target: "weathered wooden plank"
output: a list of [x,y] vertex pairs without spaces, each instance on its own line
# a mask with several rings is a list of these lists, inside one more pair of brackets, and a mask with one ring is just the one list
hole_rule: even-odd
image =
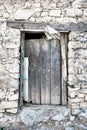
[[30,41],[30,51],[29,60],[30,58],[29,67],[30,65],[29,70],[30,83],[31,93],[31,98],[32,104],[35,104],[36,102],[36,95],[35,97],[36,91],[36,62],[37,62],[35,58],[35,54],[34,41],[30,40],[29,43]]
[[46,98],[45,99],[46,89],[46,56],[45,45],[45,41],[44,43],[42,39],[41,42],[41,104],[45,104]]
[[50,97],[51,89],[50,91],[51,87],[50,89],[51,83],[51,78],[50,77],[51,73],[50,62],[51,64],[50,50],[50,42],[45,39],[42,40],[42,46],[41,44],[42,48],[42,51],[41,49],[42,55],[41,62],[42,64],[41,69],[42,67],[41,76],[41,104],[50,104],[51,102],[51,95]]
[[35,92],[36,100],[36,104],[40,104],[40,99],[41,99],[40,95],[41,97],[40,93],[41,95],[40,89],[41,91],[41,61],[40,52],[41,54],[40,49],[40,44],[41,40],[34,40],[35,53],[35,57],[34,57],[36,61],[36,67],[35,65],[36,69],[35,67],[36,73],[36,94]]
[[41,75],[40,72],[41,74],[40,61],[40,41],[38,40],[29,40],[30,44],[30,50],[31,48],[30,55],[30,75],[31,79],[30,77],[31,91],[31,95],[32,103],[35,104],[40,104],[40,92],[41,82],[40,84],[41,80],[40,82]]
[[58,40],[51,40],[51,104],[56,104],[56,105],[60,104],[60,45]]
[[61,77],[62,77],[61,81],[62,95],[62,105],[66,105],[67,103],[67,46],[68,34],[66,34],[62,33],[61,36],[61,55],[62,61],[62,65],[61,72],[62,70],[61,75],[62,73]]
[[50,94],[51,90],[50,85],[51,87],[51,83],[50,79],[51,81],[50,77],[51,71],[50,65],[51,61],[50,63],[51,59],[50,54],[50,44],[48,40],[44,39],[43,40],[43,45],[44,43],[43,49],[45,52],[45,61],[46,67],[45,68],[46,82],[45,80],[46,83],[45,90],[46,88],[45,92],[45,96],[44,94],[45,98],[45,104],[50,104],[50,99],[51,101]]
[[21,31],[25,30],[23,31],[27,31],[27,29],[31,29],[29,30],[32,31],[32,29],[37,29],[35,30],[39,29],[38,30],[40,29],[44,31],[44,28],[48,25],[52,27],[60,32],[73,31],[87,31],[87,23],[81,22],[77,23],[73,23],[67,24],[69,25],[58,23],[60,24],[56,24],[42,23],[33,23],[22,21],[9,21],[11,20],[7,21],[7,26],[12,28],[21,29],[23,30]]
[[19,92],[19,109],[23,104],[23,87],[24,83],[23,85],[24,81],[23,77],[24,73],[24,48],[25,36],[25,32],[21,32],[21,34],[20,39],[21,37],[20,42],[21,45],[20,49],[21,53],[20,60],[21,64],[20,65],[20,79]]

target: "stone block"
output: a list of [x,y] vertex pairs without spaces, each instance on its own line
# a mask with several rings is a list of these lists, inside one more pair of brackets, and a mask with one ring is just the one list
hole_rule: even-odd
[[72,87],[68,87],[68,91],[69,93],[76,92],[80,90],[80,87],[76,87],[70,88]]
[[16,91],[18,89],[19,85],[19,80],[16,80],[12,78],[10,78],[9,86],[11,86],[10,89],[12,91]]
[[51,3],[53,4],[49,4],[48,9],[55,9],[56,7],[56,3]]
[[17,113],[18,110],[16,109],[6,109],[6,112],[14,114]]
[[58,17],[61,15],[61,11],[59,10],[52,10],[50,11],[49,12],[49,16]]
[[2,113],[0,113],[0,118],[2,118],[4,114]]
[[68,96],[71,98],[75,98],[76,94],[76,92],[70,92],[72,93],[68,93]]
[[78,97],[80,98],[84,98],[86,96],[84,94],[80,93],[78,93]]
[[87,113],[80,113],[79,117],[81,118],[82,117],[87,119]]
[[75,116],[70,116],[70,121],[74,121],[75,120]]
[[87,94],[87,89],[85,88],[82,89],[81,90],[80,88],[79,93],[86,94]]
[[76,19],[74,18],[66,17],[64,18],[57,18],[56,21],[60,23],[67,24],[72,23],[76,23]]
[[82,22],[87,23],[87,17],[83,16],[84,17],[78,18],[78,22]]
[[67,16],[72,17],[76,17],[77,16],[81,17],[82,15],[82,10],[80,9],[74,8],[70,9],[72,8],[68,9],[67,8],[66,14],[67,12]]
[[64,115],[60,114],[54,116],[50,119],[57,121],[60,121],[65,119]]
[[0,49],[2,49],[2,45],[0,45]]
[[76,109],[77,107],[78,106],[74,103],[72,103],[71,106],[72,109]]
[[39,8],[40,7],[40,3],[36,3],[35,2],[34,7]]
[[60,2],[57,2],[56,7],[58,8],[62,8],[64,6],[62,2],[58,1]]
[[12,73],[19,73],[19,64],[15,63],[11,64],[6,64],[5,66],[6,70]]
[[16,11],[15,15],[15,19],[18,20],[22,19],[23,21],[23,19],[27,19],[31,17],[34,13],[35,12],[31,9],[26,9],[22,10],[20,9]]
[[80,114],[81,110],[79,109],[72,109],[71,113],[74,115]]
[[87,8],[87,1],[86,0],[82,1],[84,0],[76,0],[72,3],[72,7],[76,8],[74,7],[79,8]]
[[85,101],[87,101],[87,95],[83,95],[85,96]]
[[12,101],[17,100],[18,100],[19,96],[19,94],[13,94],[15,95],[10,95],[8,96],[8,100],[10,101],[14,100]]
[[84,101],[84,99],[83,98],[79,98],[78,97],[71,99],[72,98],[68,98],[68,101],[71,103],[79,103]]
[[26,9],[20,10],[22,9],[17,10],[15,14],[15,19],[18,20],[26,20],[30,18],[33,14],[37,12],[41,12],[42,10],[42,8],[35,8],[33,9]]
[[48,16],[48,12],[42,12],[41,15],[42,17],[46,16],[44,17]]
[[3,91],[1,91],[0,94],[0,100],[3,99],[5,99],[5,94],[7,94]]
[[19,107],[18,106],[18,102],[16,101],[2,101],[0,105],[0,109],[15,108]]
[[80,104],[80,108],[85,108],[83,107],[87,108],[87,102],[81,102]]
[[6,111],[1,109],[0,112],[0,113],[4,113]]
[[83,14],[83,15],[87,17],[87,9],[84,9]]

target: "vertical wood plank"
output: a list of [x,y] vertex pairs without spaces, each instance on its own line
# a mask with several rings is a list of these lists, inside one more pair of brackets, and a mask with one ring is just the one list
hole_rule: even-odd
[[24,82],[22,76],[23,78],[24,72],[24,48],[25,36],[25,32],[22,31],[20,35],[20,45],[21,43],[20,51],[21,55],[20,56],[20,63],[21,61],[20,68],[20,79],[19,92],[19,106],[20,108],[23,104],[23,84]]
[[46,57],[45,44],[42,39],[41,42],[41,104],[45,104],[45,100],[46,88]]
[[41,41],[37,40],[30,40],[30,58],[29,56],[30,62],[30,73],[29,71],[30,75],[30,79],[31,93],[31,99],[33,104],[40,104],[40,84],[41,86],[40,81],[41,74],[40,76],[41,71],[40,64],[40,43],[39,42]]
[[68,34],[66,33],[61,33],[61,57],[62,61],[61,66],[62,64],[61,72],[62,70],[61,75],[62,79],[61,80],[61,85],[62,91],[61,89],[62,95],[62,105],[66,105],[67,103],[67,44],[68,40],[67,42],[68,38]]
[[35,40],[34,46],[35,48],[35,53],[36,65],[36,69],[35,67],[36,73],[36,94],[35,92],[36,100],[36,104],[40,104],[41,100],[40,102],[41,97],[40,93],[41,95],[41,90],[40,92],[41,88],[41,54],[40,56],[41,52],[41,48],[40,50],[41,42],[41,40]]
[[56,105],[60,104],[60,45],[58,40],[51,40],[51,104],[55,104]]
[[51,60],[50,49],[51,51],[50,46],[51,48],[50,43],[48,40],[45,40],[47,48],[46,46],[46,90],[45,99],[46,97],[45,101],[46,99],[45,103],[47,104],[51,104],[51,95],[50,97],[51,93],[51,86],[50,88],[51,84],[51,77],[50,79],[51,71],[51,67],[50,66]]
[[41,75],[41,104],[50,104],[50,46],[49,41],[48,41],[45,39],[42,40],[42,46],[41,44],[42,48],[41,51],[42,55],[41,62],[42,63],[41,70],[42,68]]
[[30,40],[29,43],[30,41],[30,51],[29,60],[30,58],[29,67],[29,72],[30,82],[31,94],[31,98],[32,104],[35,104],[36,103],[35,94],[36,80],[36,75],[35,64],[36,66],[35,55],[34,47],[33,43],[34,45],[33,41]]

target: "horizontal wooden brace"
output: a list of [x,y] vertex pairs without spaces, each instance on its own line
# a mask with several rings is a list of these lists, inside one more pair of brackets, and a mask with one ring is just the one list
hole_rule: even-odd
[[12,28],[19,29],[23,31],[30,30],[34,30],[32,31],[36,30],[39,31],[40,30],[44,30],[44,28],[48,25],[52,27],[60,32],[61,32],[65,33],[63,32],[67,33],[71,31],[87,31],[87,23],[82,22],[78,23],[64,24],[59,23],[57,24],[42,23],[32,23],[24,21],[7,21],[7,26]]

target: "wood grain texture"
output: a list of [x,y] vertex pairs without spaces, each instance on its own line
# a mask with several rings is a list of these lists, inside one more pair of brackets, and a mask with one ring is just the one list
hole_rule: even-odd
[[21,61],[20,70],[20,79],[19,92],[19,107],[20,109],[23,104],[23,89],[24,81],[22,77],[23,77],[24,73],[24,48],[25,36],[25,32],[21,32],[21,37],[20,41],[21,45],[20,52],[21,50],[20,63]]
[[16,21],[8,20],[7,22],[7,26],[12,28],[21,29],[23,31],[27,31],[34,32],[32,31],[36,32],[34,31],[38,32],[41,31],[39,32],[44,32],[44,28],[48,25],[52,27],[60,32],[64,32],[75,31],[87,31],[87,23],[81,22],[77,23],[73,23],[67,24],[68,25],[61,23],[63,24],[59,23],[57,24],[43,23],[34,23],[22,21]]
[[29,73],[30,81],[31,95],[31,99],[33,104],[53,104],[57,105],[60,104],[60,94],[61,96],[60,89],[60,44],[58,40],[49,40],[51,41],[44,39],[39,39],[37,40],[29,40],[30,44],[29,62],[30,66]]
[[61,85],[62,97],[62,105],[66,105],[67,103],[67,74],[68,76],[67,71],[67,44],[68,40],[67,42],[68,38],[68,35],[63,33],[61,35],[61,57],[62,61],[61,64],[62,62],[61,66],[62,64],[61,72],[62,70],[61,75],[62,73],[61,77],[62,77],[61,81]]
[[50,79],[51,81],[50,76],[50,46],[49,41],[48,41],[44,39],[43,38],[42,43],[41,47],[42,45],[41,54],[42,52],[41,57],[41,62],[42,64],[41,71],[42,69],[41,74],[41,104],[50,104]]
[[60,104],[60,48],[59,41],[57,40],[52,40],[51,43],[51,104],[56,104],[56,105]]

